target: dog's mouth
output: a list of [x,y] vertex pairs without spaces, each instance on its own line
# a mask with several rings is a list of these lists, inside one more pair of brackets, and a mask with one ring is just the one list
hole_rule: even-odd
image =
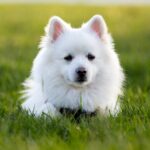
[[82,76],[77,78],[76,78],[75,82],[78,84],[82,84],[86,82],[87,82],[87,77],[86,76]]
[[83,88],[89,84],[87,81],[83,81],[81,80],[79,81],[80,80],[68,83],[71,84],[69,85],[75,88]]
[[86,77],[76,77],[75,79],[71,80],[69,78],[65,78],[65,82],[70,86],[74,88],[83,88],[89,84],[88,78]]

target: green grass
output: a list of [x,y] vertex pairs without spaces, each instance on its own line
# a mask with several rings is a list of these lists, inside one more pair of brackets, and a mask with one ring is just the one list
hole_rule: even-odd
[[[72,149],[103,150],[126,149],[131,150],[150,149],[150,7],[145,6],[139,7],[118,7],[113,7],[109,6],[101,7],[80,6],[32,5],[0,5],[0,150],[52,150],[63,149],[68,150]],[[19,100],[19,92],[22,88],[21,84],[29,74],[33,59],[38,51],[37,45],[38,45],[40,38],[44,33],[43,28],[46,24],[50,16],[59,15],[75,27],[79,27],[81,23],[87,21],[90,17],[97,13],[103,15],[115,40],[116,45],[116,49],[119,54],[121,62],[126,74],[125,96],[124,96],[122,104],[122,110],[116,118],[111,116],[107,118],[102,117],[88,118],[82,118],[80,123],[77,123],[69,118],[63,118],[55,120],[51,120],[51,118],[43,118],[45,117],[36,118],[33,116],[28,116],[27,113],[19,109],[20,102]]]

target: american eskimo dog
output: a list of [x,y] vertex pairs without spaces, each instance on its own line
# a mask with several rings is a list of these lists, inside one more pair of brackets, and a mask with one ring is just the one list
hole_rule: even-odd
[[60,109],[65,108],[73,110],[78,110],[82,104],[82,111],[91,113],[97,110],[101,113],[105,115],[110,114],[116,114],[119,110],[118,96],[122,94],[122,88],[124,79],[124,75],[121,67],[119,61],[118,56],[115,51],[113,42],[112,38],[108,32],[107,26],[102,16],[98,15],[95,15],[86,23],[81,26],[81,28],[73,28],[59,17],[55,16],[50,19],[48,24],[45,29],[45,35],[42,39],[40,45],[40,50],[38,54],[34,60],[32,69],[30,77],[24,82],[25,89],[24,92],[23,97],[25,101],[22,105],[23,108],[38,115],[45,113],[55,117],[60,115]]

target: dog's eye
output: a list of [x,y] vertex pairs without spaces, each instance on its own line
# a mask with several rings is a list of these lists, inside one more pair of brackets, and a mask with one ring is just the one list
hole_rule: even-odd
[[95,59],[95,56],[89,53],[87,56],[88,60],[92,61],[93,60]]
[[69,54],[70,55],[68,55],[63,58],[67,61],[71,61],[73,58],[73,56]]

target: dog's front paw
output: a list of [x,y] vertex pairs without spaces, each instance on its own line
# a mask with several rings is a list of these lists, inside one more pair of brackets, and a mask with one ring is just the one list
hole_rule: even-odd
[[32,107],[23,106],[23,108],[27,110],[29,114],[33,114],[37,117],[43,115],[53,117],[51,118],[58,117],[60,114],[54,106],[50,103],[46,103],[44,104],[43,104],[39,106],[40,105],[35,105],[35,106],[31,108]]
[[47,115],[53,118],[56,117],[58,117],[60,114],[57,110],[52,104],[46,103],[47,104],[43,104],[35,113],[36,117],[37,116],[43,115],[41,114]]

